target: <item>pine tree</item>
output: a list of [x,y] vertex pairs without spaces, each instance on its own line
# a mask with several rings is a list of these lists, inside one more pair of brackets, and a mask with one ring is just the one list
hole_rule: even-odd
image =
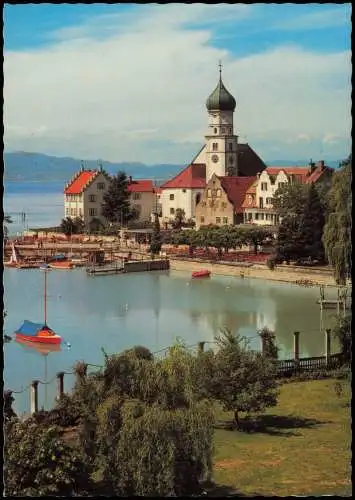
[[108,189],[103,198],[102,214],[109,222],[116,223],[123,225],[127,224],[128,221],[133,219],[135,214],[130,205],[130,194],[128,190],[128,180],[125,172],[119,171],[117,175],[112,177]]
[[314,184],[311,184],[309,188],[307,198],[300,221],[297,237],[297,241],[299,250],[299,256],[302,258],[307,258],[324,261],[324,250],[322,238],[325,220],[324,207],[320,200],[317,190]]
[[150,247],[150,252],[154,254],[159,254],[162,244],[162,236],[160,231],[160,227],[159,218],[157,214],[155,214],[155,218],[152,236]]

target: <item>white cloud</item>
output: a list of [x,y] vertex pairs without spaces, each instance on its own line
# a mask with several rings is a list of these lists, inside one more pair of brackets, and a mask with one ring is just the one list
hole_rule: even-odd
[[343,26],[348,23],[350,28],[351,18],[351,4],[343,5],[339,8],[339,6],[325,10],[321,4],[317,4],[317,8],[320,10],[299,15],[295,15],[289,19],[283,19],[281,22],[271,25],[272,30],[275,28],[283,30],[312,30],[323,29],[332,27]]
[[225,49],[212,47],[212,33],[207,24],[217,16],[222,24],[231,20],[235,23],[251,13],[248,5],[172,4],[168,5],[149,5],[125,16],[101,17],[78,28],[55,33],[56,41],[44,48],[19,52],[4,52],[4,89],[5,145],[7,150],[23,150],[86,158],[98,158],[159,163],[166,162],[177,163],[189,161],[203,143],[207,125],[205,100],[218,81],[217,62],[221,58],[224,63],[224,83],[237,99],[235,122],[237,133],[246,137],[251,145],[259,145],[258,155],[268,158],[276,144],[284,143],[286,156],[294,150],[285,143],[301,134],[314,138],[307,144],[305,140],[295,146],[294,155],[311,154],[312,140],[320,142],[331,124],[332,132],[342,138],[342,145],[349,138],[351,129],[350,100],[350,82],[351,66],[350,53],[317,54],[293,46],[279,47],[270,51],[236,59]]

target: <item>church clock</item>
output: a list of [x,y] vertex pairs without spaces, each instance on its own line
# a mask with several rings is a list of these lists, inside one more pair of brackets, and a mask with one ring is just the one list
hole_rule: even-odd
[[218,155],[214,154],[211,158],[214,163],[217,163],[219,159]]

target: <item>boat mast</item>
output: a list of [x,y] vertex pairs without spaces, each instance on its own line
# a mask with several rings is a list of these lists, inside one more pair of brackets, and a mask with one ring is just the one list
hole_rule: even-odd
[[46,327],[47,325],[47,270],[44,270],[44,323]]

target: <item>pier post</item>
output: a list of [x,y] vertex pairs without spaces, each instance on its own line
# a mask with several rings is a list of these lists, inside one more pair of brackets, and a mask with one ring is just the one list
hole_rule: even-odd
[[325,354],[326,364],[328,365],[331,353],[331,331],[330,329],[326,329],[325,332]]
[[293,333],[294,337],[294,359],[296,363],[299,363],[299,337],[300,333],[301,332],[297,331]]
[[57,378],[57,398],[58,400],[63,396],[64,392],[64,372],[58,372],[56,376]]
[[198,342],[198,353],[200,354],[204,352],[204,348],[205,342]]
[[39,381],[35,380],[31,382],[30,402],[30,406],[32,416],[33,414],[38,412],[38,387]]

